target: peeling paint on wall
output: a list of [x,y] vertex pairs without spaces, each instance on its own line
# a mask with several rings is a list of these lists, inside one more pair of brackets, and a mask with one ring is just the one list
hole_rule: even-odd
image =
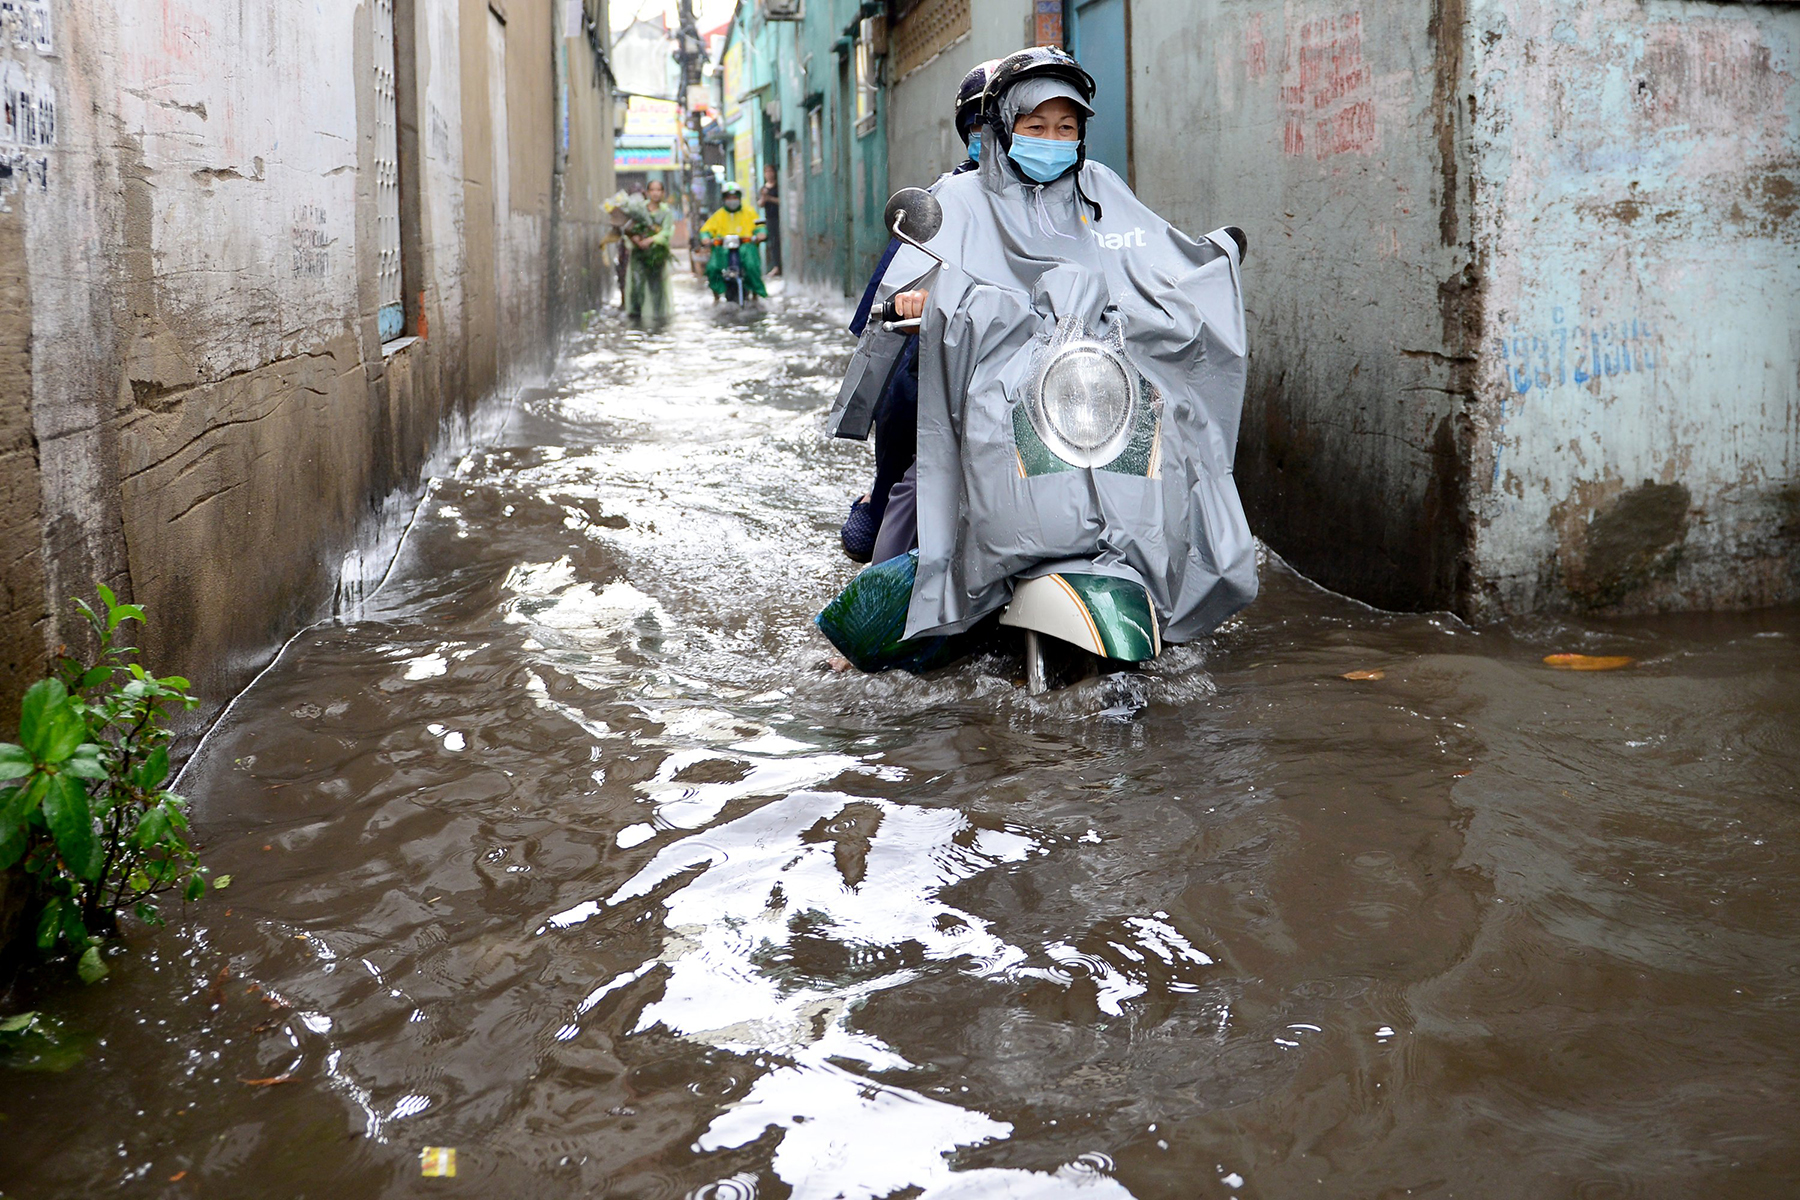
[[[358,566],[380,555],[379,521],[406,510],[421,465],[445,430],[459,427],[483,398],[545,369],[563,316],[595,305],[601,258],[599,197],[610,193],[610,129],[592,121],[611,101],[600,73],[509,71],[510,128],[489,129],[486,27],[462,28],[466,0],[398,0],[392,57],[377,63],[371,4],[220,4],[202,0],[109,4],[0,0],[0,163],[21,164],[0,176],[0,245],[17,247],[18,282],[0,279],[0,377],[19,358],[9,346],[57,348],[28,359],[26,424],[0,419],[0,454],[23,481],[22,446],[32,449],[42,568],[33,611],[48,614],[40,639],[57,644],[68,599],[102,582],[152,608],[150,659],[192,675],[208,701],[223,702],[291,631],[357,591]],[[483,163],[510,139],[513,195],[530,213],[484,212],[479,233],[463,221],[467,159]],[[520,62],[551,61],[561,0],[508,0]],[[417,337],[385,348],[377,337],[381,274],[417,301]],[[588,122],[559,163],[551,120],[559,84],[571,88],[570,119]],[[376,174],[390,194],[403,165],[415,205],[377,221]],[[587,182],[551,201],[556,166]],[[505,313],[492,304],[502,285],[529,301]],[[496,217],[522,232],[495,256]],[[470,278],[470,247],[480,241],[484,277]],[[481,117],[473,122],[462,104],[464,73]],[[376,97],[390,99],[399,120],[378,122]],[[67,22],[51,39],[50,12]],[[0,535],[18,524],[0,511]]]
[[1447,607],[1481,620],[1547,608],[1655,609],[1800,600],[1800,268],[1800,6],[1692,4],[1679,0],[1419,0],[1375,7],[1342,0],[1244,0],[1232,5],[1133,0],[1134,183],[1145,202],[1191,231],[1242,223],[1253,245],[1244,278],[1252,356],[1237,474],[1254,529],[1304,571],[1378,605]]
[[[1800,111],[1793,85],[1800,13],[1789,6],[1721,7],[1605,0],[1576,9],[1503,0],[1472,10],[1473,86],[1479,115],[1469,155],[1477,184],[1477,237],[1487,250],[1483,427],[1488,444],[1487,492],[1474,498],[1480,615],[1568,605],[1619,610],[1769,603],[1800,596],[1800,546],[1783,529],[1782,485],[1800,473],[1800,339],[1795,339],[1794,297],[1800,294],[1800,221],[1795,220],[1794,186],[1800,155]],[[1658,520],[1639,520],[1653,497]]]

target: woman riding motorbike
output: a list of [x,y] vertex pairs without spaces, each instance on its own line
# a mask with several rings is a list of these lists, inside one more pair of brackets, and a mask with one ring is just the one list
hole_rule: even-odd
[[[918,553],[903,633],[911,643],[966,631],[1044,579],[1061,579],[1094,625],[1104,604],[1135,606],[1135,650],[1095,636],[1096,653],[1127,662],[1152,657],[1163,644],[1200,637],[1255,597],[1255,551],[1230,474],[1244,383],[1244,329],[1237,271],[1243,243],[1234,230],[1191,239],[1145,208],[1109,168],[1086,160],[1084,135],[1095,85],[1074,60],[1051,47],[1012,54],[992,73],[982,98],[986,144],[979,172],[943,181],[934,194],[941,227],[897,255],[880,289],[896,316],[919,318]],[[855,437],[872,407],[864,381],[850,378],[840,396],[834,432]],[[872,326],[857,354],[878,365],[882,333]],[[865,668],[912,664],[904,652],[858,660]]]

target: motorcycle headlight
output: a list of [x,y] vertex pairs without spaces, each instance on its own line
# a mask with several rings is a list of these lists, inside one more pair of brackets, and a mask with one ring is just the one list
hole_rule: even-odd
[[1071,465],[1097,467],[1116,459],[1130,440],[1135,399],[1131,373],[1115,352],[1097,342],[1070,344],[1056,353],[1047,364],[1038,387],[1038,431],[1048,449]]

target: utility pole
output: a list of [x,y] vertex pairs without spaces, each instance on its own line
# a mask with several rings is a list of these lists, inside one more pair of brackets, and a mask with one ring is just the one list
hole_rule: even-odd
[[[690,201],[695,198],[694,180],[695,162],[687,152],[686,130],[700,131],[704,115],[699,110],[690,108],[691,89],[702,82],[702,74],[706,59],[706,48],[699,34],[692,0],[678,0],[677,46],[674,55],[681,69],[681,87],[677,98],[682,116],[681,161],[685,164],[683,186]],[[697,211],[692,215],[696,221],[699,215]]]

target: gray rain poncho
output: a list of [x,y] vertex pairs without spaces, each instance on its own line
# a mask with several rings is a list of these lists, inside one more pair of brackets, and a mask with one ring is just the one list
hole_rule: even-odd
[[[1074,171],[1048,186],[1023,183],[995,152],[975,172],[945,180],[934,192],[944,211],[943,227],[928,245],[950,264],[943,267],[916,249],[904,246],[885,275],[878,299],[919,286],[931,292],[921,327],[917,451],[919,561],[906,626],[908,638],[964,631],[1010,600],[1012,578],[1040,573],[1057,560],[1084,560],[1054,568],[1140,579],[1148,589],[1169,643],[1202,637],[1256,596],[1255,549],[1231,475],[1245,379],[1245,335],[1235,242],[1223,232],[1193,240],[1150,211],[1110,169],[1090,161],[1081,168],[1081,190],[1101,207],[1103,219],[1077,196]],[[1038,356],[1067,317],[1080,317],[1089,337],[1121,343],[1131,364],[1156,389],[1162,409],[1159,478],[1088,468],[1025,477],[1015,445],[1013,410],[1027,395]],[[832,415],[837,436],[865,436],[873,401],[901,339],[870,323]]]

